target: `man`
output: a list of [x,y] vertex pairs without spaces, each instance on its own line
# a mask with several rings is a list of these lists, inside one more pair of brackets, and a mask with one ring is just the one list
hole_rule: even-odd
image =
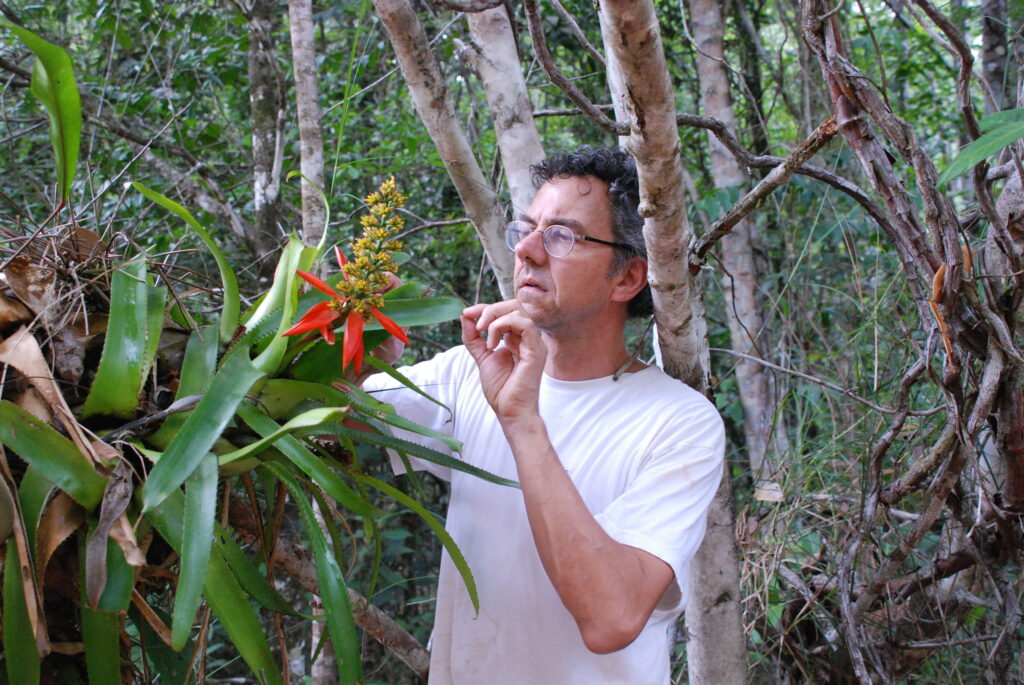
[[650,312],[635,166],[624,152],[581,147],[577,152],[549,159],[533,169],[540,188],[528,210],[507,228],[508,245],[515,251],[515,300],[466,307],[461,318],[463,345],[403,372],[447,407],[443,408],[406,389],[378,374],[363,386],[408,418],[462,440],[461,459],[520,483],[521,491],[432,464],[414,463],[452,482],[447,528],[470,564],[480,595],[478,616],[449,556],[443,555],[431,649],[431,683],[568,684],[626,683],[663,685],[669,681],[669,654],[674,624],[685,605],[689,561],[703,537],[707,509],[720,478],[725,440],[720,417],[706,398],[658,370],[630,357],[622,337],[628,316]]

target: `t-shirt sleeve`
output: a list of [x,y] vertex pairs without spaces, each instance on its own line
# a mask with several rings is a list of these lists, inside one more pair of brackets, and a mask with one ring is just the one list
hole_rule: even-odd
[[[461,368],[464,364],[460,356],[461,348],[455,348],[438,355],[430,360],[398,369],[405,377],[437,401],[433,401],[410,389],[384,373],[374,374],[363,383],[363,390],[371,394],[377,399],[393,406],[397,414],[403,418],[448,436],[452,435],[453,419],[458,392],[458,386],[464,374]],[[453,450],[441,440],[402,429],[392,428],[393,435],[452,457]],[[412,470],[423,470],[447,481],[451,481],[451,469],[410,454],[408,458]],[[393,468],[396,474],[406,473],[405,461],[397,451],[389,448],[388,453]]]
[[669,564],[675,573],[675,582],[661,599],[656,609],[670,611],[686,605],[690,562],[704,537],[708,509],[722,477],[724,453],[724,429],[718,412],[709,403],[696,412],[687,412],[687,417],[659,441],[653,453],[645,459],[636,475],[625,490],[595,517],[609,535],[618,542],[644,550]]

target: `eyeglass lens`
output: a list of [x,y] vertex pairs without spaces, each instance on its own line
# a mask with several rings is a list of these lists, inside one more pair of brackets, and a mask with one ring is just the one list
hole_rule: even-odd
[[[545,250],[550,255],[556,257],[564,257],[570,253],[574,245],[574,235],[567,227],[559,225],[552,225],[543,231],[542,238]],[[514,221],[508,224],[506,228],[506,241],[510,249],[514,250],[516,245],[530,234],[533,230],[529,225],[523,222]]]

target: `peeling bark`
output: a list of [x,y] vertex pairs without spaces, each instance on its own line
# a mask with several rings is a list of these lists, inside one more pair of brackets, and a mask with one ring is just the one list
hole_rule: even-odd
[[269,0],[254,0],[247,18],[249,23],[248,69],[250,92],[250,111],[252,119],[254,221],[249,241],[250,251],[259,258],[259,276],[272,279],[275,261],[271,257],[282,234],[279,225],[281,202],[280,192],[283,157],[285,115],[283,79],[276,62],[274,31],[274,10],[277,4]]
[[[709,389],[709,356],[701,288],[697,275],[691,274],[685,252],[693,236],[684,209],[684,187],[674,97],[652,1],[606,0],[601,4],[602,26],[610,68],[622,76],[622,106],[630,132],[627,148],[637,161],[641,198],[640,213],[645,219],[644,231],[661,356],[666,371],[704,393]],[[691,564],[690,597],[685,620],[691,637],[687,651],[691,682],[700,683],[743,683],[746,678],[746,641],[740,613],[739,561],[735,541],[730,475],[726,467],[722,483],[712,503],[704,542]]]
[[513,213],[526,211],[535,193],[529,166],[541,161],[545,155],[535,123],[510,19],[506,8],[500,7],[467,15],[472,42],[466,53],[482,84],[494,124],[498,144],[511,196]]
[[322,195],[324,187],[323,136],[317,77],[315,43],[311,0],[289,0],[289,11],[293,65],[295,76],[296,104],[299,128],[301,161],[300,168],[303,178],[301,182],[302,208],[302,238],[306,244],[314,245],[319,242],[325,229],[326,209]]

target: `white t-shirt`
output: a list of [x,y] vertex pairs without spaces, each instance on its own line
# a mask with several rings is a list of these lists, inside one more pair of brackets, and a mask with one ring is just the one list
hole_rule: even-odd
[[[477,584],[481,608],[477,616],[465,587],[447,552],[442,558],[431,652],[430,684],[591,685],[603,684],[664,685],[669,682],[669,655],[675,621],[685,607],[689,562],[704,535],[707,510],[723,471],[724,431],[718,412],[702,395],[652,366],[639,372],[584,381],[561,381],[544,375],[538,404],[554,449],[596,520],[614,540],[647,551],[671,565],[677,581],[666,592],[639,637],[628,647],[605,656],[590,652],[542,567],[530,529],[521,491],[430,463],[414,460],[412,464],[452,482],[446,527],[465,556]],[[515,461],[497,420],[481,391],[476,365],[466,349],[460,346],[401,371],[448,408],[441,408],[380,373],[367,381],[363,388],[396,407],[400,415],[454,437],[464,445],[460,458],[501,477],[517,480]],[[450,454],[440,441],[402,432],[401,436]],[[401,460],[392,459],[397,471],[402,472]]]

